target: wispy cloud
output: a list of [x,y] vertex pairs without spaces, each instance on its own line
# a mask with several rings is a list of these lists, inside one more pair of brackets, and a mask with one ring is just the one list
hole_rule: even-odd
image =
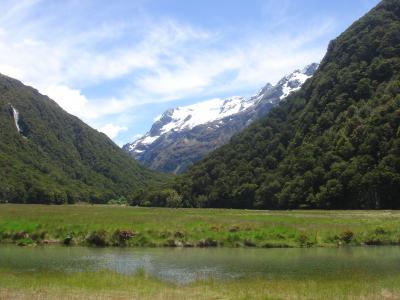
[[[94,24],[85,24],[83,32],[80,21],[86,15],[78,15],[64,21],[56,17],[62,7],[52,7],[56,14],[50,16],[39,14],[49,2],[31,1],[6,2],[0,21],[0,71],[34,86],[55,100],[65,109],[114,138],[127,129],[127,122],[119,123],[110,122],[110,116],[120,114],[134,107],[150,103],[157,103],[202,96],[210,96],[214,93],[258,87],[268,81],[276,81],[285,73],[322,57],[324,48],[314,42],[330,31],[334,25],[331,20],[319,20],[318,26],[304,27],[300,32],[275,35],[265,32],[250,32],[239,40],[230,40],[224,36],[223,30],[211,30],[167,17],[157,19],[145,16],[139,8],[137,18],[128,20],[94,20]],[[286,17],[284,8],[281,12],[281,18]]]

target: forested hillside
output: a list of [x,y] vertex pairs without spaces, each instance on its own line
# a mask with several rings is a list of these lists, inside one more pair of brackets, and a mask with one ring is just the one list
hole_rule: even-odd
[[149,132],[131,143],[126,144],[123,149],[142,164],[154,170],[175,174],[184,173],[191,165],[207,156],[210,152],[227,143],[234,134],[240,132],[254,121],[263,116],[273,107],[283,100],[291,93],[299,89],[304,82],[312,75],[318,67],[318,63],[313,63],[284,76],[276,85],[268,83],[253,96],[247,98],[241,97],[232,97],[224,99],[215,99],[203,101],[190,105],[167,110],[154,122]]
[[314,77],[306,82],[301,90],[290,97],[261,120],[234,137],[229,144],[218,149],[201,162],[193,166],[187,174],[178,180],[175,187],[189,206],[284,209],[291,208],[400,208],[400,0],[385,0],[329,44],[327,53]]
[[138,189],[160,184],[166,176],[147,170],[140,166],[117,146],[105,135],[96,131],[75,117],[65,112],[53,101],[19,82],[6,76],[0,75],[0,201],[24,203],[71,203],[79,201],[104,202],[110,199],[123,196],[128,197]]

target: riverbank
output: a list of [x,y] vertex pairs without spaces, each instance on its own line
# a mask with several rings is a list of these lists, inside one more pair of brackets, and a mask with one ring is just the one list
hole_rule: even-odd
[[55,243],[69,245],[136,247],[263,247],[267,248],[284,247],[326,247],[372,245],[400,245],[400,211],[321,211],[317,210],[275,211],[262,211],[219,209],[188,209],[144,208],[102,205],[69,205],[57,206],[0,204],[0,243],[11,243],[19,245],[42,245]]
[[127,276],[110,272],[65,274],[61,273],[40,273],[35,275],[27,273],[15,273],[11,271],[0,270],[0,299],[134,299],[229,299],[361,299],[398,299],[400,295],[400,289],[398,284],[400,276],[393,276],[381,278],[361,278],[344,276],[336,279],[319,278],[290,280],[276,279],[266,280],[259,278],[244,280],[220,281],[212,280],[200,281],[187,285],[181,286],[170,283],[162,282],[156,279],[147,277],[145,273],[140,273],[133,276]]

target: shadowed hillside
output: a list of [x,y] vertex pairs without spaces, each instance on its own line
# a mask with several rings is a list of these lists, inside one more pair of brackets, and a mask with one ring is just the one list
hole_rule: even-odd
[[50,203],[60,203],[82,201],[103,202],[118,196],[128,197],[138,189],[161,183],[166,177],[141,167],[118,147],[105,135],[96,131],[75,117],[62,110],[54,101],[40,94],[32,88],[25,86],[20,82],[0,74],[0,200],[13,202]]
[[327,53],[314,77],[306,82],[302,89],[272,111],[264,118],[233,138],[229,144],[220,148],[196,165],[176,183],[176,188],[187,201],[187,205],[209,207],[274,208],[400,208],[400,10],[400,0],[385,0],[354,24],[330,44]]

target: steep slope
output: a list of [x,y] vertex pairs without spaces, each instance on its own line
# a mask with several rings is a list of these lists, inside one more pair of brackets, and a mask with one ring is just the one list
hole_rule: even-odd
[[91,128],[77,118],[65,112],[53,101],[19,82],[6,76],[0,75],[0,201],[54,203],[85,201],[102,202],[116,196],[128,196],[140,188],[159,183],[165,176],[145,169],[140,166],[121,150],[108,138],[103,134]]
[[184,171],[195,162],[203,158],[211,151],[228,142],[232,135],[236,133],[267,112],[292,92],[298,90],[305,81],[312,76],[318,66],[314,63],[301,70],[297,70],[281,79],[275,86],[268,84],[256,95],[247,99],[240,97],[232,97],[224,100],[220,99],[214,99],[183,107],[168,110],[156,120],[149,132],[132,143],[125,145],[123,149],[144,165],[156,170],[167,172],[180,173]]
[[216,207],[301,208],[400,208],[400,0],[385,0],[355,23],[329,45],[327,53],[313,77],[302,88],[260,120],[241,133],[233,137],[230,143],[220,148],[190,169],[187,175],[179,179],[175,187],[188,201],[187,205]]

